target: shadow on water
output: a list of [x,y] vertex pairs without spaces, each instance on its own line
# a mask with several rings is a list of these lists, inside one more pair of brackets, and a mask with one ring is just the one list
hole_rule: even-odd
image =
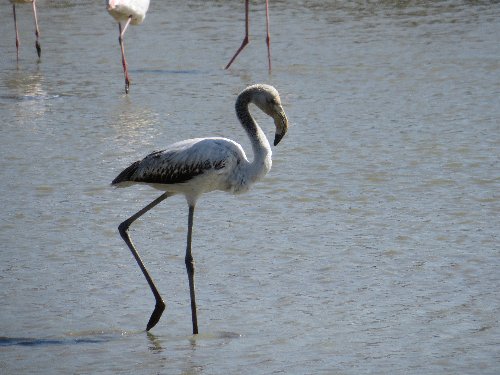
[[114,341],[123,338],[124,333],[106,333],[98,332],[100,333],[78,334],[70,334],[69,337],[57,338],[40,338],[18,337],[6,337],[0,336],[0,347],[15,346],[26,346],[28,347],[69,345],[90,344],[99,344]]
[[18,338],[0,337],[0,346],[51,346],[60,345],[83,344],[93,344],[106,342],[111,340],[100,338],[84,338],[62,339],[55,339],[33,338]]
[[[96,333],[89,333],[71,334],[67,337],[57,338],[50,337],[46,338],[20,337],[8,337],[0,336],[0,347],[17,346],[35,347],[40,346],[60,346],[86,344],[100,344],[118,340],[132,335],[135,333],[115,332],[98,332]],[[241,334],[229,332],[218,332],[220,333],[203,334],[187,337],[192,348],[196,347],[198,341],[222,340],[224,341],[242,338]],[[163,350],[164,337],[155,335],[149,332],[142,331],[135,334],[141,334],[145,333],[150,343],[149,350],[159,352]],[[176,341],[176,339],[170,338],[167,341],[171,340]],[[183,337],[181,341],[187,338]]]

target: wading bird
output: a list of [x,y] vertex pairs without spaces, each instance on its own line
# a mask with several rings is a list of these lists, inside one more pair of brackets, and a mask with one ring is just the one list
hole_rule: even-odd
[[111,183],[118,187],[126,187],[135,184],[146,184],[164,192],[163,194],[119,225],[119,233],[131,251],[147,281],[156,300],[155,308],[145,330],[153,328],[159,320],[165,308],[165,304],[129,236],[128,229],[133,222],[165,199],[176,194],[184,194],[189,208],[186,255],[185,260],[190,290],[193,334],[198,334],[194,279],[194,262],[191,251],[192,234],[194,211],[197,200],[203,193],[220,190],[235,194],[246,192],[254,182],[261,179],[270,171],[272,162],[270,145],[264,133],[250,113],[248,107],[251,102],[265,113],[274,119],[276,129],[274,145],[278,144],[288,130],[288,121],[281,104],[278,92],[273,86],[259,84],[248,87],[239,94],[236,101],[236,115],[251,141],[253,152],[253,160],[249,162],[241,145],[229,139],[219,137],[190,139],[175,143],[164,150],[151,153],[143,159],[135,162],[121,172]]
[[[118,22],[119,28],[119,42],[121,50],[121,55],[123,68],[125,79],[125,92],[129,93],[130,79],[128,73],[128,69],[126,60],[123,41],[124,35],[129,25],[138,25],[142,23],[146,15],[149,5],[149,0],[107,0],[107,9],[111,16]],[[122,22],[125,23],[122,29]]]
[[34,18],[35,24],[35,32],[36,40],[35,45],[39,59],[41,56],[41,47],[39,41],[40,34],[38,25],[36,9],[36,0],[9,0],[12,4],[14,21],[15,28],[16,42],[16,48],[17,60],[19,60],[19,48],[20,44],[17,24],[16,9],[16,4],[27,3],[32,3],[33,7]]
[[[249,0],[245,0],[245,36],[243,40],[241,45],[229,62],[225,68],[227,70],[239,54],[245,47],[249,42]],[[266,41],[268,53],[268,59],[269,73],[271,70],[271,61],[270,42],[269,19],[269,7],[268,0],[266,0]]]

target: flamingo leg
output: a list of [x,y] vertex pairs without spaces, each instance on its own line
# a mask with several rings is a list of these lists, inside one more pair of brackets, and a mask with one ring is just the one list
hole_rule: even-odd
[[121,236],[131,251],[141,270],[146,279],[155,298],[156,302],[155,308],[148,322],[146,330],[148,331],[157,324],[166,306],[153,281],[143,263],[128,234],[128,229],[131,224],[145,213],[170,196],[168,193],[164,193],[159,197],[129,218],[120,224],[118,228]]
[[13,10],[13,15],[15,28],[16,42],[16,50],[17,60],[19,60],[19,46],[20,46],[18,30],[16,12],[16,8],[14,3],[12,4]]
[[227,70],[239,54],[245,47],[249,42],[249,0],[245,0],[245,36],[240,47],[238,49],[225,68]]
[[268,0],[266,0],[266,41],[268,53],[268,60],[269,72],[271,72],[271,59],[270,42],[271,38],[270,37],[269,18],[269,5]]
[[198,334],[198,329],[197,316],[195,294],[195,287],[194,278],[195,266],[193,257],[191,252],[192,234],[193,223],[194,213],[194,206],[189,206],[188,228],[187,241],[187,246],[186,251],[185,262],[188,275],[190,291],[191,307],[192,316],[193,334]]
[[122,30],[122,27],[120,21],[119,24],[119,42],[121,50],[122,63],[125,79],[125,92],[128,94],[129,91],[130,81],[128,73],[128,69],[125,54],[123,41],[124,35],[132,19],[132,16],[130,16]]
[[36,41],[35,45],[37,52],[38,57],[41,58],[41,47],[39,42],[39,38],[40,34],[38,25],[36,7],[36,0],[34,0],[33,3],[33,8],[35,25],[35,29]]

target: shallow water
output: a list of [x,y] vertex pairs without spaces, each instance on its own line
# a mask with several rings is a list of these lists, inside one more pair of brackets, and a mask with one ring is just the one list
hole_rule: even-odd
[[[500,62],[500,5],[495,2],[376,2],[271,1],[272,75],[267,72],[263,3],[252,3],[251,43],[228,72],[222,69],[242,40],[244,4],[222,1],[153,2],[144,24],[127,30],[125,43],[132,82],[130,95],[124,96],[116,26],[100,1],[59,2],[44,0],[38,2],[43,60],[37,63],[30,6],[18,6],[21,40],[20,62],[16,64],[12,18],[8,4],[0,5],[0,185],[3,208],[0,212],[0,373],[159,374],[319,374],[407,373],[412,374],[496,374],[500,363],[499,233],[500,189]],[[149,152],[185,138],[220,135],[240,141],[245,149],[251,149],[234,115],[234,98],[247,84],[265,81],[278,87],[292,128],[273,153],[273,170],[246,195],[208,194],[197,203],[193,249],[196,262],[200,335],[191,336],[188,284],[183,261],[188,211],[182,196],[167,200],[131,227],[132,237],[166,301],[168,310],[149,335],[143,331],[155,302],[135,262],[117,232],[117,225],[159,194],[145,187],[114,190],[108,184],[125,166]],[[270,137],[272,122],[261,113],[254,114]]]

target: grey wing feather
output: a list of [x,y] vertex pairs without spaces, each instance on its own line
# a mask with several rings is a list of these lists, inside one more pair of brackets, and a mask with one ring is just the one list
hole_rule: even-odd
[[233,150],[225,147],[223,142],[220,143],[213,140],[203,140],[193,144],[186,148],[153,152],[140,161],[136,161],[124,170],[113,180],[112,185],[127,181],[164,184],[173,184],[185,182],[199,175],[207,172],[211,170],[222,170],[226,165],[228,156],[235,156]]

